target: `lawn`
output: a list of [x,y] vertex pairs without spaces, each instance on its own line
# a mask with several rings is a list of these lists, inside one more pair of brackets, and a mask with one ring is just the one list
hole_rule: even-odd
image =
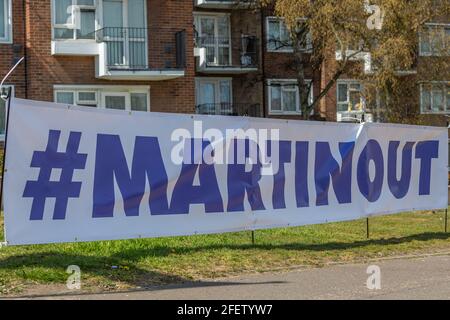
[[[251,236],[249,232],[215,235],[122,241],[17,247],[5,247],[0,249],[0,294],[16,294],[36,284],[64,284],[68,276],[65,271],[69,265],[77,265],[81,268],[83,290],[114,290],[181,282],[191,280],[218,278],[237,274],[269,271],[299,266],[319,266],[335,262],[352,262],[398,255],[450,251],[450,234],[444,234],[444,212],[417,212],[374,218],[370,219],[371,239],[366,239],[366,220],[274,230],[256,231],[256,245],[251,244]],[[0,229],[0,238],[3,238],[3,228]]]

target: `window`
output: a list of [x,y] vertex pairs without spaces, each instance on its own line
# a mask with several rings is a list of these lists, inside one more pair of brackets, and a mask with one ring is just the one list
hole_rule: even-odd
[[200,15],[195,17],[196,46],[200,48],[205,48],[206,52],[206,63],[210,65],[230,65],[231,63],[230,17],[226,14],[217,14],[215,15]]
[[109,88],[105,86],[97,89],[71,88],[66,89],[65,87],[55,89],[55,102],[65,104],[76,105],[88,107],[94,107],[110,109],[134,111],[149,111],[149,94],[148,89],[122,88]]
[[[300,102],[300,95],[298,86],[295,80],[269,80],[268,92],[269,98],[269,114],[297,114],[301,113]],[[313,91],[311,87],[310,95],[309,99],[311,104],[313,98]]]
[[428,25],[425,30],[422,31],[420,35],[420,55],[425,56],[435,56],[450,55],[450,25],[443,25],[437,24],[435,25]]
[[[282,18],[274,17],[267,17],[267,50],[270,52],[292,52],[293,50],[291,37],[290,32],[286,26]],[[302,49],[307,50],[311,49],[311,35],[312,34],[308,33],[307,38],[307,45]]]
[[75,93],[70,91],[59,91],[57,92],[56,93],[56,99],[55,99],[57,103],[68,104],[72,105],[76,104],[74,99]]
[[362,85],[358,81],[346,80],[339,80],[337,83],[337,111],[342,112],[363,111],[364,107],[364,100],[362,94]]
[[77,93],[77,104],[80,105],[90,107],[97,107],[98,103],[97,94],[94,90],[94,92],[90,91],[80,91],[78,92]]
[[[6,123],[6,101],[1,98],[0,99],[0,141],[2,141],[5,139]],[[0,93],[2,98],[3,97],[7,97],[6,96],[8,92],[9,88],[12,88],[12,93],[10,94],[14,95],[14,88],[10,86],[3,86],[3,87]]]
[[279,18],[269,17],[267,21],[267,51],[291,51],[293,50],[292,46],[292,42],[290,38],[290,33],[282,19]]
[[198,78],[196,81],[196,96],[197,112],[203,114],[229,115],[233,113],[232,96],[232,80],[227,78]]
[[[346,58],[354,61],[359,60],[364,60],[370,55],[364,47],[364,45],[361,40],[357,40],[346,42],[339,43],[336,39],[336,50],[335,52],[336,56],[336,60],[341,61],[344,57],[344,53]],[[374,68],[374,66],[371,67]]]
[[95,39],[96,21],[96,0],[53,0],[53,35],[54,39]]
[[443,82],[425,83],[421,84],[421,113],[450,113],[450,81],[448,82]]
[[58,90],[56,93],[56,102],[65,104],[85,106],[93,107],[97,107],[98,103],[97,102],[97,93],[89,91],[70,91]]
[[12,17],[11,10],[12,10],[11,5],[11,0],[0,0],[0,42],[11,42],[12,40],[12,20],[11,22]]
[[111,67],[126,67],[136,69],[148,69],[148,34],[146,18],[146,1],[142,0],[104,0],[101,2],[102,14],[102,37],[107,46],[107,64]]
[[122,110],[126,110],[127,100],[127,94],[125,93],[121,93],[109,92],[104,94],[103,99],[104,97],[104,104],[105,108],[109,109]]
[[130,96],[131,102],[131,109],[134,111],[146,111],[148,110],[147,105],[147,94],[145,93],[131,93]]

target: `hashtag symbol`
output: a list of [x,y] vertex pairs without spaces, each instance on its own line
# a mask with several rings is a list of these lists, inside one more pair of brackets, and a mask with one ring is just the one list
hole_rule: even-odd
[[[33,198],[30,220],[43,220],[45,203],[47,198],[56,198],[53,216],[53,220],[65,220],[67,208],[69,198],[79,198],[81,189],[82,182],[73,182],[74,169],[85,169],[87,154],[78,154],[78,150],[81,138],[81,133],[77,132],[71,132],[68,141],[66,152],[58,152],[58,148],[61,131],[51,130],[49,133],[48,143],[45,151],[38,151],[34,152],[31,164],[31,168],[39,168],[40,170],[37,181],[27,181],[24,192],[23,197],[28,198]],[[50,181],[51,175],[53,169],[61,169],[60,181]]]

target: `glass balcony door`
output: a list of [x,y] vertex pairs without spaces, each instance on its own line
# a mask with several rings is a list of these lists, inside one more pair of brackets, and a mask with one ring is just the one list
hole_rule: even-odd
[[103,40],[107,43],[108,67],[139,69],[144,69],[148,68],[147,40],[148,35],[146,25],[146,7],[145,0],[103,0],[103,25],[104,29]]
[[226,115],[230,115],[233,113],[232,98],[232,87],[230,79],[197,79],[197,104],[199,113],[205,114]]
[[198,46],[206,49],[206,61],[208,65],[231,65],[231,48],[230,25],[229,15],[206,15],[204,16],[198,16],[196,20],[196,26]]

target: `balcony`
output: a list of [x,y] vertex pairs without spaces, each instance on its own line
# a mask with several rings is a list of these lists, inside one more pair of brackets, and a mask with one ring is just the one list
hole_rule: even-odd
[[[372,53],[363,51],[359,52],[356,50],[347,50],[346,55],[351,57],[350,60],[353,61],[359,61],[363,62],[364,66],[363,66],[365,74],[370,75],[374,74],[379,69],[379,65],[383,62],[381,61],[377,61],[372,58]],[[413,75],[417,74],[417,60],[407,69],[398,68],[394,73],[398,76],[404,76]],[[337,61],[343,61],[343,53],[339,50],[335,53]]]
[[95,76],[100,79],[113,80],[157,81],[174,79],[184,76],[186,64],[186,32],[167,28],[157,28],[153,29],[145,28],[108,27],[96,31],[90,34],[85,35],[83,39],[57,40],[52,40],[52,56],[95,56]]
[[53,39],[51,45],[51,53],[55,56],[93,56],[96,60],[95,78],[111,80],[134,80],[153,81],[174,79],[185,75],[186,57],[186,34],[184,30],[175,30],[168,28],[150,28],[112,27],[106,27],[86,35],[81,39]]
[[95,31],[95,39],[99,46],[96,58],[96,77],[101,79],[114,80],[168,80],[184,76],[185,72],[185,44],[186,38],[185,31],[177,31],[161,28],[155,29],[137,28],[108,27]]
[[231,103],[212,103],[210,104],[203,104],[196,106],[196,114],[209,115],[236,116],[242,116],[253,117],[263,117],[262,110],[260,104]]
[[200,8],[211,9],[246,9],[250,7],[256,1],[252,0],[195,0],[195,6]]
[[197,72],[208,74],[240,74],[258,71],[259,64],[258,39],[253,36],[242,35],[241,37],[235,38],[230,38],[201,36],[196,38],[195,48],[195,54],[197,58]]
[[[368,57],[365,61],[365,73],[369,75],[371,75],[379,71],[384,62],[382,58],[378,59],[373,59],[370,53],[368,53]],[[394,70],[394,74],[399,77],[402,76],[406,76],[413,75],[417,74],[418,59],[414,59],[412,65],[406,67],[399,67],[393,68]],[[392,67],[388,67],[389,70]]]

